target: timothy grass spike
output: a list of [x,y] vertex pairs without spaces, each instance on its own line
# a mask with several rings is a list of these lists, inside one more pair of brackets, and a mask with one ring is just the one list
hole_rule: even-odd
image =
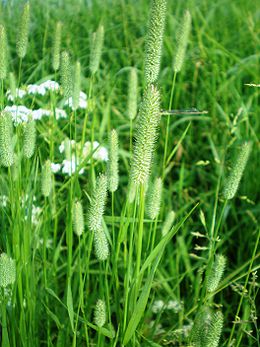
[[96,32],[92,34],[92,38],[90,56],[89,68],[92,75],[93,75],[98,71],[100,63],[102,52],[104,40],[104,29],[103,25],[99,25],[99,26]]
[[167,3],[166,0],[152,0],[148,30],[146,40],[145,68],[145,77],[146,83],[155,83],[158,78],[160,68],[161,56],[163,41],[163,37],[165,24],[166,12]]
[[189,11],[187,10],[184,15],[183,20],[178,32],[177,36],[177,40],[178,40],[176,53],[174,62],[173,67],[174,72],[179,72],[182,68],[188,43],[188,40],[191,27],[191,16]]
[[127,112],[129,119],[133,120],[136,117],[137,113],[137,107],[138,87],[138,80],[137,71],[135,67],[132,67],[130,71],[129,82],[128,91],[128,95]]
[[225,199],[233,199],[238,189],[244,171],[251,151],[251,147],[252,147],[250,142],[245,142],[242,146],[235,160],[232,168],[231,169],[230,173],[225,182],[223,191],[223,195]]
[[170,211],[168,214],[162,227],[162,236],[164,237],[171,229],[173,225],[175,219],[175,215],[176,215],[174,211]]
[[15,261],[11,258],[5,253],[2,253],[0,256],[0,287],[5,288],[9,285],[15,284],[14,283],[16,279],[16,270]]
[[138,118],[136,134],[136,139],[133,154],[132,164],[131,171],[131,178],[136,185],[145,184],[148,180],[150,172],[155,144],[157,137],[157,131],[161,116],[160,111],[160,95],[158,89],[153,85],[148,85],[145,91]]
[[94,241],[95,253],[96,257],[99,261],[103,261],[107,259],[109,255],[109,248],[107,239],[105,234],[103,230],[101,228],[100,230],[96,230],[94,233]]
[[27,123],[26,124],[24,130],[24,139],[23,150],[24,156],[28,159],[32,157],[34,153],[35,149],[36,141],[36,130],[35,121],[33,120],[31,120]]
[[61,55],[61,84],[63,89],[64,97],[67,98],[71,97],[72,93],[72,87],[73,83],[72,78],[72,73],[70,57],[68,52],[67,51],[63,51]]
[[61,44],[62,28],[62,24],[59,20],[56,25],[54,37],[53,41],[52,56],[52,66],[55,71],[56,71],[59,69],[60,65],[60,56]]
[[5,27],[2,25],[0,25],[0,79],[2,79],[2,80],[6,78],[8,69],[7,50],[7,41]]
[[14,161],[14,153],[12,139],[13,133],[13,129],[12,118],[11,114],[3,110],[0,114],[0,164],[4,166],[5,167],[9,167],[13,165]]
[[76,201],[74,204],[73,215],[73,219],[74,231],[79,238],[83,233],[84,231],[84,220],[83,209],[82,205],[80,201]]
[[51,164],[50,160],[47,160],[43,166],[42,170],[41,183],[41,187],[42,193],[44,197],[47,197],[51,194],[52,180]]
[[222,277],[225,269],[226,263],[226,257],[220,254],[215,256],[217,257],[216,258],[207,281],[207,290],[210,292],[214,292],[217,288]]
[[15,76],[13,72],[10,72],[9,75],[9,86],[12,98],[15,100],[17,96],[16,85],[16,81]]
[[20,21],[19,29],[17,35],[17,43],[16,41],[17,54],[20,59],[24,58],[26,54],[28,43],[29,32],[30,14],[30,7],[29,0],[24,6]]
[[99,327],[103,327],[106,322],[106,306],[104,300],[98,299],[96,303],[94,314],[94,323]]
[[160,211],[161,203],[162,191],[163,185],[162,180],[161,178],[157,178],[154,183],[149,197],[148,208],[148,215],[153,221],[159,215]]
[[96,185],[96,186],[93,192],[89,210],[88,215],[88,225],[90,230],[93,231],[98,231],[101,229],[103,213],[104,213],[107,196],[107,187],[108,183],[107,180],[107,176],[101,173],[97,180]]
[[110,192],[114,192],[117,190],[119,182],[118,165],[118,136],[117,132],[114,128],[110,133],[109,142],[109,151],[108,172],[108,188]]

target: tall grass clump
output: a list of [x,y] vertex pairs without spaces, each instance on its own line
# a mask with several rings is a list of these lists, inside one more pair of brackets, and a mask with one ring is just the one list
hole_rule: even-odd
[[235,195],[237,191],[247,163],[251,150],[252,144],[249,142],[245,142],[241,147],[241,148],[233,164],[229,175],[226,179],[223,190],[223,197],[228,200],[234,198]]
[[102,54],[102,52],[104,41],[104,26],[100,24],[96,32],[92,34],[92,39],[90,53],[90,57],[89,68],[92,75],[93,75],[98,71]]
[[150,173],[154,150],[156,141],[158,136],[157,132],[160,121],[161,116],[160,111],[160,93],[155,85],[152,84],[147,86],[143,96],[143,100],[141,105],[137,123],[136,128],[136,135],[133,156],[131,171],[131,178],[134,184],[138,186],[138,185],[147,183]]
[[56,71],[59,69],[60,65],[60,56],[61,46],[62,28],[62,24],[59,20],[56,25],[55,32],[53,38],[52,57],[52,66],[55,71]]
[[0,114],[0,164],[5,167],[9,167],[13,165],[14,161],[14,155],[13,140],[12,142],[13,136],[13,129],[12,118],[11,114],[3,110]]
[[29,33],[30,15],[30,6],[29,1],[25,3],[22,14],[21,13],[20,21],[18,27],[16,46],[17,52],[18,57],[22,59],[23,58],[25,57],[27,50]]
[[145,66],[145,77],[146,83],[155,83],[158,79],[160,68],[163,39],[166,15],[166,10],[167,4],[166,0],[152,0],[151,6],[150,15],[146,40]]
[[7,50],[7,40],[5,28],[3,25],[0,25],[0,79],[2,80],[6,78],[7,76],[8,69]]

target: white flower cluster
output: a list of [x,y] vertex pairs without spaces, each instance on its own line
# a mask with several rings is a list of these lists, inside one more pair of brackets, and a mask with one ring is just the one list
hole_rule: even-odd
[[[60,87],[58,83],[54,81],[50,80],[48,80],[40,84],[30,84],[24,89],[16,89],[16,97],[18,98],[22,98],[26,96],[27,95],[40,95],[44,96],[48,91],[58,91]],[[13,101],[14,101],[14,98],[11,92],[11,90],[7,90],[6,95],[8,100]]]
[[[79,108],[84,109],[88,108],[87,107],[87,96],[84,92],[80,91],[79,102]],[[73,109],[73,101],[72,97],[70,97],[65,101],[64,105],[67,106],[68,106]]]
[[[92,158],[99,161],[108,161],[108,149],[102,146],[95,140],[92,145],[90,141],[88,141],[85,143],[81,151],[81,143],[77,143],[73,140],[66,139],[60,144],[59,149],[59,153],[65,153],[66,158],[60,163],[51,163],[51,167],[53,174],[57,173],[61,171],[63,174],[67,174],[70,176],[76,172],[78,168],[86,158],[92,154]],[[83,175],[84,171],[84,168],[81,168],[78,173]]]
[[[35,120],[39,120],[43,118],[45,116],[50,116],[53,114],[52,111],[45,109],[39,108],[41,109],[32,110],[22,105],[14,105],[10,106],[6,106],[4,110],[11,113],[14,124],[16,126],[21,123],[25,123],[29,121],[31,119]],[[64,118],[68,117],[65,111],[61,109],[57,108],[55,110],[55,115],[56,119]]]
[[175,312],[173,313],[177,313],[180,312],[183,308],[183,304],[177,300],[169,300],[168,303],[166,303],[162,300],[155,300],[152,307],[152,312],[154,313],[158,313],[164,310],[171,310]]

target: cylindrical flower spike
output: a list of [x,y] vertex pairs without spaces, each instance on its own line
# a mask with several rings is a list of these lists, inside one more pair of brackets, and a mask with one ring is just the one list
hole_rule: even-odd
[[70,57],[68,52],[67,51],[63,51],[61,55],[61,84],[63,89],[64,97],[67,98],[71,97],[72,93],[73,82],[72,79],[72,73]]
[[4,253],[3,252],[0,256],[0,287],[5,288],[9,285],[15,284],[14,283],[16,279],[16,270],[15,261],[6,254]]
[[41,183],[41,187],[42,193],[44,196],[45,197],[47,197],[51,194],[52,180],[51,164],[50,160],[47,160],[44,165],[42,169]]
[[88,225],[90,230],[93,231],[98,231],[101,229],[102,223],[102,219],[105,208],[106,201],[107,195],[107,176],[103,174],[101,174],[98,178],[96,184],[96,186],[93,192],[92,196],[89,210],[88,215]]
[[103,25],[100,25],[95,33],[93,33],[92,38],[91,48],[90,55],[90,61],[89,66],[91,74],[93,75],[98,71],[100,63],[102,52],[104,40],[104,29]]
[[162,48],[166,14],[166,0],[152,0],[149,23],[146,41],[145,67],[145,79],[148,84],[156,82],[158,78],[159,74]]
[[101,228],[100,230],[94,231],[94,241],[95,253],[96,257],[99,261],[103,261],[107,259],[109,255],[109,248],[107,239],[105,234],[103,230]]
[[109,151],[108,172],[108,188],[110,192],[114,192],[117,190],[119,181],[118,168],[118,137],[117,133],[115,129],[113,129],[110,134],[109,143]]
[[96,303],[94,314],[94,323],[99,327],[103,327],[106,322],[106,306],[104,300],[98,299]]
[[7,75],[8,66],[7,53],[7,40],[6,36],[5,27],[2,25],[0,25],[0,79],[5,79]]
[[233,199],[237,191],[244,171],[251,151],[251,147],[252,147],[250,142],[245,142],[242,146],[240,151],[235,160],[232,168],[228,177],[225,182],[223,191],[223,195],[225,199]]
[[24,6],[22,14],[20,18],[20,22],[19,29],[17,35],[17,41],[16,46],[17,50],[17,54],[19,58],[23,58],[26,54],[27,49],[29,32],[30,14],[30,7],[29,0]]
[[25,126],[24,131],[24,139],[23,150],[24,156],[28,159],[32,157],[34,153],[35,149],[36,141],[36,131],[35,122],[34,120],[30,120]]
[[191,27],[191,16],[189,11],[186,11],[184,15],[183,21],[179,29],[178,36],[177,34],[178,42],[177,49],[174,62],[173,68],[176,73],[180,71],[183,65],[184,60],[187,46],[188,44],[188,40]]
[[56,25],[53,43],[52,54],[52,66],[55,71],[56,71],[59,69],[60,65],[60,54],[61,44],[62,28],[62,24],[59,20]]
[[80,201],[76,201],[74,204],[73,215],[73,219],[74,231],[79,238],[83,233],[84,231],[84,220],[83,209],[82,205]]
[[137,113],[137,107],[138,87],[138,80],[137,71],[135,67],[133,67],[130,72],[128,90],[128,97],[127,112],[129,119],[133,120],[136,117]]
[[150,193],[148,204],[148,215],[153,221],[159,214],[161,205],[162,187],[163,187],[162,180],[161,178],[157,178],[154,183],[152,189]]
[[12,139],[13,133],[13,129],[12,118],[11,114],[3,110],[0,114],[0,164],[4,166],[5,167],[9,167],[13,165],[14,161],[14,153]]
[[214,292],[217,288],[222,277],[225,269],[226,263],[226,257],[220,254],[218,255],[216,255],[215,261],[212,268],[207,280],[207,290],[210,292]]
[[149,177],[155,144],[157,137],[157,131],[161,116],[160,109],[160,95],[158,89],[153,85],[148,85],[145,91],[138,118],[136,138],[133,155],[131,171],[131,178],[134,184],[138,185],[147,183]]
[[173,225],[175,218],[175,213],[174,211],[170,211],[168,214],[162,227],[162,236],[164,237],[171,229]]

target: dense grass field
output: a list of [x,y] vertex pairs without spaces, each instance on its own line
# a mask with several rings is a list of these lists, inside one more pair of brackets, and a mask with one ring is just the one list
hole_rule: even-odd
[[0,154],[0,346],[146,346],[243,347],[260,346],[260,335],[257,309],[260,225],[260,115],[259,94],[260,72],[260,7],[256,0],[197,0],[32,0],[28,3],[21,0],[1,1],[0,22],[0,77],[1,81]]

